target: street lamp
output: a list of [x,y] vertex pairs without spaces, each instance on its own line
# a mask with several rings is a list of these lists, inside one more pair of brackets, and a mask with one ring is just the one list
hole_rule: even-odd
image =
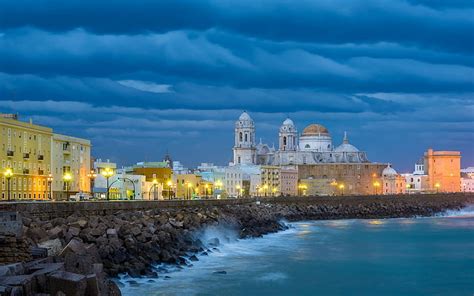
[[113,176],[114,174],[113,170],[109,168],[105,168],[101,170],[101,175],[103,175],[106,179],[106,188],[107,186],[106,197],[107,201],[109,201],[109,178]]
[[11,168],[7,168],[4,173],[4,175],[7,181],[7,191],[8,201],[12,200],[11,199],[11,192],[10,181],[13,175],[13,170]]
[[435,184],[436,192],[439,193],[439,189],[441,186],[439,182],[438,182],[436,183]]
[[167,181],[168,191],[168,199],[171,200],[171,191],[172,181],[170,180]]
[[341,191],[341,195],[344,195],[344,191],[345,185],[344,184],[340,184],[339,187],[339,188]]
[[338,182],[337,184],[336,180],[334,180],[329,184],[334,187],[333,194],[333,195],[337,195],[337,190]]
[[380,188],[380,183],[377,181],[376,180],[373,184],[375,193],[376,196],[378,191],[377,190],[379,186]]
[[205,196],[207,200],[208,195],[208,191],[209,185],[206,183],[204,187],[205,187]]
[[266,184],[263,186],[265,198],[267,195],[268,185]]
[[86,176],[90,178],[90,188],[92,189],[90,189],[92,196],[93,194],[93,189],[95,185],[95,179],[97,176],[96,172],[94,171],[96,170],[91,170],[90,173],[86,174],[88,175]]
[[69,195],[70,183],[72,179],[72,176],[70,172],[65,172],[63,176],[63,180],[66,188],[66,198],[68,202],[69,200]]
[[192,183],[188,183],[187,188],[188,186],[187,191],[188,198],[186,199],[191,199],[192,193],[192,189],[193,185]]
[[299,193],[297,194],[301,195],[305,195],[305,190],[307,189],[307,185],[303,184],[300,184],[298,185]]
[[276,195],[277,189],[275,186],[273,189],[272,187],[272,196],[275,196]]
[[149,200],[151,200],[151,194],[153,191],[153,200],[155,200],[156,191],[155,187],[158,185],[158,182],[156,178],[155,177],[152,181],[152,185],[149,192]]
[[47,184],[48,198],[51,199],[52,199],[52,184],[53,178],[52,174],[49,174],[47,178]]

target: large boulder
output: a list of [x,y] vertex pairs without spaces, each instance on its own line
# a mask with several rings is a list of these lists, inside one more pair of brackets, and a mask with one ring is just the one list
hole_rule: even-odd
[[86,295],[87,283],[86,276],[69,272],[63,271],[58,271],[53,273],[48,276],[48,285],[51,295],[57,295],[57,293],[62,292],[68,296],[81,296]]
[[55,256],[61,252],[62,248],[62,244],[60,239],[56,238],[57,239],[49,240],[45,241],[38,244],[38,247],[45,248],[48,250],[48,256]]

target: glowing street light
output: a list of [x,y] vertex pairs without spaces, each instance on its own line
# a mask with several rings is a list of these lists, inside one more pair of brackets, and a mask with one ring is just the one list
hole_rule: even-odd
[[167,181],[168,191],[168,199],[171,200],[171,190],[172,184],[173,184],[171,180],[169,180]]
[[273,189],[272,187],[272,196],[275,196],[276,195],[277,189],[275,186]]
[[69,196],[70,184],[72,180],[72,176],[70,172],[65,172],[63,176],[63,181],[65,186],[66,192],[66,198],[68,202],[69,200]]
[[101,175],[105,177],[106,179],[106,184],[107,188],[106,195],[107,201],[109,201],[109,178],[113,176],[114,175],[114,171],[110,168],[105,168],[101,170]]
[[155,189],[158,184],[158,180],[155,178],[153,178],[152,183],[152,185],[149,192],[149,198],[151,201],[151,195],[152,191],[154,194],[154,198],[153,198],[155,201],[156,197],[156,189]]
[[8,201],[12,200],[11,199],[11,192],[10,181],[13,175],[13,170],[11,168],[7,168],[4,173],[4,175],[7,180],[7,191]]
[[95,185],[95,179],[97,176],[96,172],[94,171],[96,170],[91,170],[87,175],[87,176],[90,180],[90,183],[91,193],[93,193],[93,189]]
[[240,185],[236,185],[237,195],[239,198],[240,196],[241,190],[241,186]]
[[441,186],[439,182],[436,182],[434,186],[435,186],[437,194],[438,192],[439,194],[439,189]]
[[192,191],[193,185],[192,183],[188,183],[187,186],[188,187],[187,191],[188,199],[191,199],[192,195]]
[[205,194],[206,200],[208,196],[208,192],[209,184],[206,183],[204,187],[205,187]]
[[373,184],[375,193],[375,195],[377,195],[378,189],[379,186],[380,188],[380,183],[377,181],[376,180]]
[[269,188],[267,184],[266,183],[263,187],[264,193],[266,198],[267,195],[267,192],[268,188]]
[[53,178],[52,174],[49,174],[47,178],[47,184],[48,198],[51,199],[52,199],[52,185],[51,187],[53,179]]
[[345,185],[344,184],[340,184],[339,186],[340,192],[341,190],[341,195],[344,195],[344,191]]

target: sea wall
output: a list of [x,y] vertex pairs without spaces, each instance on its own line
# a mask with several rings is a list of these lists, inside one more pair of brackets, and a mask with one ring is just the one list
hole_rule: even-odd
[[[65,271],[86,275],[95,273],[90,268],[95,265],[100,265],[108,276],[114,276],[125,272],[134,277],[146,276],[151,277],[162,276],[159,269],[153,268],[158,263],[167,263],[181,265],[188,265],[199,258],[195,255],[205,255],[216,251],[221,242],[217,237],[204,240],[197,233],[209,227],[221,227],[233,230],[239,238],[255,237],[285,229],[282,219],[292,221],[318,219],[373,218],[428,216],[449,209],[459,209],[468,204],[474,204],[474,194],[441,194],[435,195],[385,196],[376,197],[372,196],[314,197],[252,199],[208,201],[135,202],[31,203],[1,204],[5,209],[18,211],[22,217],[24,243],[29,246],[48,248],[50,257],[56,262],[65,262]],[[118,289],[105,279],[100,281],[102,289],[113,295]]]

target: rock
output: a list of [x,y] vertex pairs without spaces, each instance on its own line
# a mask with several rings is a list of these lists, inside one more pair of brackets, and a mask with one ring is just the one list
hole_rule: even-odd
[[183,222],[181,221],[176,221],[176,220],[171,218],[170,220],[169,218],[169,223],[173,226],[177,228],[182,228],[183,226]]
[[42,228],[40,227],[31,227],[27,229],[26,236],[31,238],[32,239],[36,242],[47,240],[48,236],[47,232]]
[[213,247],[217,247],[220,243],[219,239],[217,238],[213,238],[211,239],[207,242],[209,246]]
[[200,260],[196,257],[198,256],[192,255],[193,256],[189,257],[189,260],[192,261],[198,261]]
[[25,272],[25,268],[23,264],[21,263],[14,263],[12,264],[11,264],[0,266],[0,277],[5,276],[17,275],[24,274]]
[[81,228],[85,228],[87,226],[88,222],[89,221],[81,219],[71,223],[69,223],[69,226]]
[[99,296],[100,294],[98,280],[95,274],[90,274],[86,276],[86,284],[87,284],[86,288],[85,295],[90,296]]
[[118,236],[117,231],[116,229],[110,228],[112,229],[107,229],[106,233],[107,235],[107,237],[116,237]]
[[69,235],[70,233],[72,237],[78,236],[80,233],[80,231],[81,229],[77,227],[69,227],[68,231]]
[[63,236],[63,228],[59,227],[61,226],[56,226],[48,231],[48,235],[51,240],[54,239],[58,238],[62,238]]
[[217,271],[213,272],[213,274],[227,274],[227,272],[225,271]]
[[48,276],[48,284],[50,291],[51,295],[55,295],[60,291],[69,296],[81,296],[86,295],[87,284],[86,277],[83,275],[73,273],[64,271],[58,271],[53,273]]
[[42,248],[46,248],[48,251],[48,256],[54,256],[60,253],[62,249],[62,244],[60,240],[61,239],[56,238],[56,239],[45,241],[41,243],[38,244],[38,246]]

